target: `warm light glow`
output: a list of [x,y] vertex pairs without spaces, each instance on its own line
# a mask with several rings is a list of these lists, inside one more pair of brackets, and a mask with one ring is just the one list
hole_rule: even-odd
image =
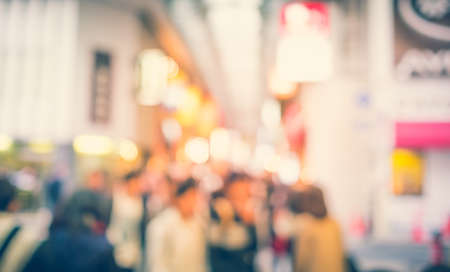
[[74,150],[78,153],[88,155],[104,155],[108,154],[112,152],[114,148],[112,140],[109,137],[96,135],[82,135],[75,138],[73,145]]
[[271,74],[269,80],[269,88],[274,96],[279,99],[287,99],[292,98],[295,94],[296,88],[296,84],[297,83],[286,80],[281,77],[280,76],[276,70],[274,70]]
[[223,128],[214,129],[210,136],[210,148],[211,156],[213,159],[220,160],[226,160],[229,158],[231,145],[231,136],[229,131]]
[[6,135],[0,134],[0,152],[2,152],[9,151],[12,147],[13,143],[13,139],[10,137]]
[[164,138],[170,143],[176,142],[177,141],[181,138],[182,134],[182,129],[179,123],[174,119],[171,118],[163,120],[161,125]]
[[209,147],[208,140],[204,138],[198,137],[197,138],[193,138],[188,141],[185,146],[185,152],[187,157],[193,162],[199,164],[205,163],[208,161],[209,157]]
[[281,120],[281,106],[279,102],[275,100],[271,99],[265,101],[262,107],[261,114],[261,118],[262,122],[267,128],[271,129],[275,129],[279,127]]
[[295,154],[288,154],[288,155],[281,157],[281,158],[278,169],[278,175],[279,177],[281,182],[287,185],[291,185],[295,183],[299,180],[300,176],[300,162],[298,158]]
[[182,99],[179,109],[176,113],[176,117],[179,122],[184,126],[190,126],[194,124],[196,120],[200,108],[201,102],[201,93],[198,89],[194,87],[190,87],[180,99]]
[[47,140],[35,140],[31,142],[30,141],[29,146],[30,150],[35,153],[42,154],[46,154],[50,153],[54,150],[54,146],[51,141]]
[[121,140],[119,143],[118,148],[119,156],[126,161],[134,161],[137,157],[139,153],[138,149],[135,143],[129,140]]
[[196,122],[196,127],[198,135],[205,137],[208,137],[211,133],[213,129],[217,126],[218,120],[218,115],[217,111],[216,106],[212,101],[206,101],[202,106],[199,112]]

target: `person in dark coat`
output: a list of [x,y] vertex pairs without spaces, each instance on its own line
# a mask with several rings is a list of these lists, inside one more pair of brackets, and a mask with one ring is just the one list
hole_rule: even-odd
[[254,217],[254,207],[251,196],[251,180],[247,175],[232,173],[226,181],[225,189],[223,193],[217,193],[213,198],[211,210],[211,220],[209,228],[209,259],[212,272],[226,272],[230,271],[251,272],[255,271],[255,267],[254,262],[257,250],[257,235]]
[[56,212],[55,217],[50,227],[49,238],[38,247],[25,267],[23,272],[58,272],[62,271],[69,272],[95,272],[99,271],[111,272],[120,271],[114,259],[113,251],[113,247],[106,238],[105,233],[106,228],[109,222],[112,203],[110,199],[96,192],[86,190],[77,192],[64,204],[62,208]]

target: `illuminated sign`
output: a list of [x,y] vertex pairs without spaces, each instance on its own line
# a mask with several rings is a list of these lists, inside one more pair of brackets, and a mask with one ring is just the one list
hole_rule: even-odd
[[311,82],[327,80],[332,76],[332,48],[330,39],[329,16],[328,5],[324,3],[312,2],[292,2],[285,5],[282,10],[280,19],[281,31],[281,38],[279,42],[277,50],[276,69],[280,78],[291,82]]

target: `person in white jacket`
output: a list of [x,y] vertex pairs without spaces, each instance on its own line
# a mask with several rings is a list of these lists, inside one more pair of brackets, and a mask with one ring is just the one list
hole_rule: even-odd
[[148,266],[150,272],[206,272],[206,246],[205,227],[201,218],[196,214],[199,193],[195,181],[191,178],[178,185],[175,191],[172,206],[168,208],[153,219],[147,229]]

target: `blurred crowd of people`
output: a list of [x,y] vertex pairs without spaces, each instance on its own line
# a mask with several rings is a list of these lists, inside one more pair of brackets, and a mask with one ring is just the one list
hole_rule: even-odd
[[[318,186],[301,182],[289,187],[269,178],[254,177],[246,173],[227,170],[215,173],[221,186],[210,187],[199,175],[192,167],[182,166],[163,171],[152,171],[145,168],[130,172],[116,182],[111,182],[105,172],[97,171],[88,176],[83,185],[67,194],[64,188],[66,182],[56,178],[49,180],[45,186],[46,204],[49,218],[46,233],[38,225],[38,220],[24,220],[19,212],[21,204],[17,197],[20,192],[13,182],[13,176],[2,175],[0,181],[0,272],[80,271],[199,272],[257,271],[266,272],[333,272],[357,271],[356,266],[347,255],[339,224],[328,212],[323,192]],[[31,218],[43,217],[41,213]],[[435,262],[437,268],[441,263]]]

